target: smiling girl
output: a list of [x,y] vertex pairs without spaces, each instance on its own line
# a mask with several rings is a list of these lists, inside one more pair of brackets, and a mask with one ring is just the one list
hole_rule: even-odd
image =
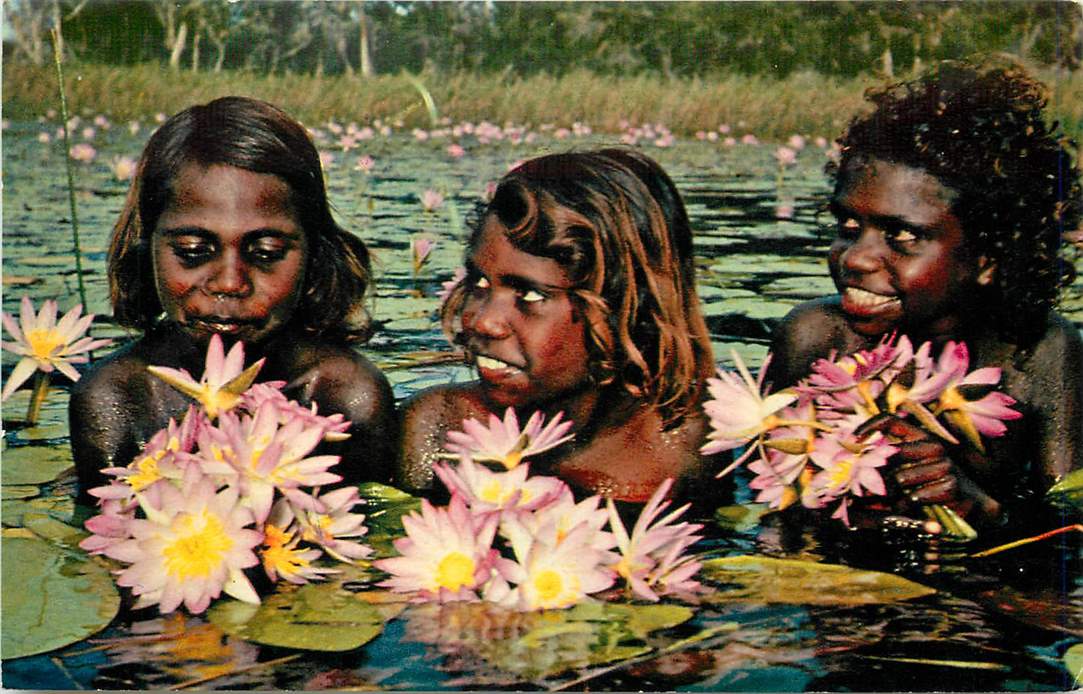
[[775,335],[769,379],[776,389],[796,383],[817,359],[871,347],[890,334],[907,334],[915,345],[928,340],[938,349],[950,340],[966,342],[971,368],[1001,368],[1001,389],[1017,400],[1022,419],[1008,423],[1007,435],[987,441],[985,456],[970,448],[945,446],[905,419],[886,420],[884,426],[904,441],[894,463],[894,510],[913,516],[923,504],[948,503],[974,524],[1005,525],[1009,510],[1034,517],[1041,494],[1068,472],[1083,465],[1083,351],[1078,328],[1052,310],[1059,289],[1074,278],[1073,268],[1058,256],[1062,234],[1079,226],[1079,177],[1066,144],[1043,120],[1044,88],[1015,66],[945,63],[918,80],[871,93],[875,111],[852,122],[844,137],[830,209],[838,224],[827,262],[839,294],[800,305],[783,320]]
[[321,415],[340,413],[352,422],[351,438],[328,452],[344,455],[337,469],[347,480],[389,479],[396,427],[392,394],[384,376],[349,345],[367,338],[369,322],[362,300],[370,280],[369,253],[362,242],[336,225],[329,207],[318,153],[302,126],[277,108],[252,98],[227,97],[185,110],[166,121],[147,143],[111,241],[108,266],[113,313],[120,324],[144,331],[142,337],[103,360],[74,389],[70,405],[71,441],[82,494],[103,482],[102,468],[127,464],[152,435],[186,410],[190,400],[147,372],[148,365],[182,368],[199,377],[210,338],[217,333],[229,344],[243,340],[248,363],[267,357],[259,380],[285,380],[287,395],[303,404],[317,403]]
[[575,439],[534,462],[534,471],[558,475],[578,490],[633,502],[645,502],[665,478],[676,478],[679,495],[714,471],[697,453],[707,426],[698,404],[705,379],[713,373],[710,343],[694,286],[692,236],[684,206],[671,180],[655,162],[629,149],[548,155],[521,164],[500,181],[491,203],[483,210],[468,245],[465,276],[443,307],[444,328],[477,370],[477,381],[435,387],[418,394],[405,405],[398,482],[412,491],[432,488],[433,467],[449,429],[459,429],[464,418],[483,418],[511,407],[524,414],[539,410],[551,417],[560,412],[575,423]]

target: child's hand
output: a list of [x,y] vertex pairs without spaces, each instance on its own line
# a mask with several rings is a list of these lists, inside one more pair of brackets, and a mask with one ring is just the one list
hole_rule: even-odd
[[926,430],[913,420],[897,416],[886,416],[869,422],[870,426],[859,430],[862,434],[877,430],[889,438],[899,451],[891,458],[892,468],[885,476],[890,483],[893,479],[899,494],[889,501],[896,512],[912,517],[922,518],[921,506],[932,504],[941,504],[949,507],[968,521],[977,506],[984,519],[996,518],[1001,507],[973,481],[953,459],[951,453],[942,440]]

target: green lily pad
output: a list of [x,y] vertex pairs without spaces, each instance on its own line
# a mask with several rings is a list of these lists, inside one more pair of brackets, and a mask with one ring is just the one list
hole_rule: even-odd
[[90,534],[86,531],[68,524],[40,511],[24,512],[23,526],[41,538],[68,549],[77,550],[78,544]]
[[1072,508],[1083,510],[1083,469],[1078,469],[1068,474],[1048,490],[1046,495],[1048,500],[1059,507]]
[[249,641],[274,646],[307,650],[338,652],[356,649],[373,639],[381,633],[385,622],[405,606],[372,604],[356,594],[345,591],[337,583],[304,585],[297,588],[287,587],[265,599],[260,606],[233,600],[221,600],[210,609],[207,616],[211,622],[230,635]]
[[[79,553],[68,551],[54,544],[38,538],[5,536],[0,544],[2,555],[2,582],[7,589],[0,592],[0,613],[3,619],[2,652],[5,659],[27,656],[51,651],[85,639],[107,626],[119,611],[120,596],[107,569]],[[32,586],[33,590],[12,590],[18,586]]]
[[0,486],[0,500],[11,500],[32,498],[38,496],[41,492],[40,488],[35,485],[5,485]]
[[366,517],[365,521],[369,531],[365,538],[366,543],[373,547],[380,556],[387,556],[393,553],[391,547],[392,540],[403,535],[401,519],[403,515],[420,508],[420,499],[398,489],[390,486],[372,482],[361,484],[359,488],[360,496],[366,501],[363,510]]
[[1083,643],[1077,643],[1069,648],[1065,653],[1063,658],[1065,666],[1070,674],[1074,679],[1073,686],[1078,687],[1083,685]]
[[45,496],[37,496],[32,498],[18,499],[6,499],[0,502],[0,513],[5,527],[22,527],[24,516],[28,514],[47,514],[55,518],[71,518],[75,508],[74,500],[72,496],[65,494],[52,494]]
[[29,445],[5,449],[3,464],[0,468],[0,485],[16,485],[39,484],[55,480],[60,474],[73,467],[72,451],[67,446],[38,446]]
[[724,529],[732,531],[745,531],[756,527],[764,515],[773,512],[767,504],[749,503],[726,506],[716,509],[714,519],[718,526]]
[[854,605],[886,603],[917,598],[936,593],[933,589],[892,574],[858,569],[845,566],[798,560],[779,559],[763,556],[734,556],[707,560],[701,569],[700,576],[724,585],[720,591],[708,599],[719,603],[739,601],[747,602],[820,605]]

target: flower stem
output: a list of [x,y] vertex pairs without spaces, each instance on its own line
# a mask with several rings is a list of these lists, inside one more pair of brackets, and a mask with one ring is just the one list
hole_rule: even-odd
[[78,290],[81,302],[84,308],[89,310],[85,290],[75,193],[73,167],[71,157],[68,123],[69,116],[59,46],[61,45],[58,28],[54,27],[50,31],[53,45],[54,61],[58,79],[67,179],[72,226],[72,233],[77,275]]
[[1032,543],[1044,540],[1057,535],[1073,531],[1083,532],[1083,524],[1073,524],[1030,537],[1008,543],[989,549],[969,555],[972,558],[982,558]]
[[33,388],[27,411],[26,419],[26,423],[32,426],[36,424],[39,417],[41,408],[49,389],[49,374],[40,370],[35,372]]

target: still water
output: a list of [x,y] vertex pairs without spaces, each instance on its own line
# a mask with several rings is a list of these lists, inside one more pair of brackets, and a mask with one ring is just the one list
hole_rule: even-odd
[[[43,654],[2,661],[3,686],[34,689],[123,688],[474,690],[478,689],[659,689],[748,691],[865,690],[1062,690],[1074,687],[1064,656],[1083,639],[1083,574],[1079,552],[1051,547],[966,566],[946,559],[952,548],[899,543],[892,537],[823,538],[797,522],[731,517],[723,524],[709,517],[705,556],[748,554],[854,563],[854,556],[877,556],[872,568],[896,568],[936,591],[903,600],[873,574],[853,572],[838,579],[757,571],[766,585],[747,592],[724,576],[707,580],[717,591],[679,617],[668,611],[650,625],[616,610],[515,616],[479,606],[417,607],[399,613],[366,645],[330,652],[268,646],[226,634],[204,617],[123,612],[103,632]],[[486,187],[518,160],[540,153],[615,143],[601,136],[560,140],[544,133],[526,145],[463,139],[466,155],[456,159],[439,138],[421,142],[407,134],[365,140],[346,152],[322,129],[330,194],[342,225],[358,233],[375,253],[377,279],[371,309],[380,327],[363,351],[386,370],[399,398],[434,383],[471,378],[467,370],[438,356],[447,347],[435,316],[440,286],[460,264],[466,226]],[[823,150],[810,145],[799,153],[796,165],[780,171],[771,146],[685,141],[646,150],[667,168],[684,194],[696,233],[698,284],[719,361],[735,348],[750,365],[762,362],[773,324],[795,304],[833,290],[823,261],[829,240],[820,206],[826,194]],[[16,314],[20,297],[57,298],[63,311],[79,301],[61,146],[38,141],[40,132],[55,133],[56,123],[10,123],[3,136],[3,308]],[[3,521],[7,547],[25,526],[56,538],[60,522],[77,525],[87,510],[73,508],[64,383],[55,385],[38,426],[24,427],[25,389],[4,405]],[[89,309],[99,315],[93,334],[125,339],[124,331],[109,323],[105,258],[109,233],[128,188],[110,169],[117,157],[137,157],[149,128],[144,123],[136,134],[121,126],[98,128],[91,141],[98,153],[93,161],[76,163],[77,208]],[[416,277],[411,270],[410,241],[417,236],[437,241],[428,263]],[[1083,283],[1075,283],[1060,310],[1078,323],[1083,322]],[[428,188],[444,195],[443,206],[426,213],[418,198]],[[362,573],[341,583],[340,597],[360,591],[370,577]],[[5,577],[5,604],[17,593],[47,587],[9,584]],[[368,173],[355,168],[362,154],[375,160]],[[4,353],[5,376],[15,362]]]

